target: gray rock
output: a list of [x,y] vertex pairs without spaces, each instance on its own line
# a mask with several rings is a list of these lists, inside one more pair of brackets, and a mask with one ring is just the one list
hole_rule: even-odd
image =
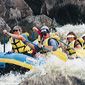
[[11,19],[17,19],[24,18],[28,16],[32,15],[32,11],[30,7],[26,4],[24,0],[0,0],[0,17],[2,17],[7,21]]
[[76,24],[85,22],[85,0],[36,0],[38,1],[32,0],[25,0],[30,7],[32,8],[33,12],[35,15],[44,14],[48,16],[53,19],[54,17],[55,19],[58,23],[62,25],[70,23],[71,24]]
[[4,17],[5,15],[5,8],[4,1],[2,0],[0,0],[0,17]]
[[8,23],[7,25],[3,18],[0,17],[0,32],[1,32],[5,29],[9,31],[12,29],[8,26]]
[[50,18],[45,15],[40,15],[36,16],[29,16],[22,20],[20,23],[21,26],[25,26],[26,27],[27,26],[26,30],[27,28],[27,30],[32,29],[33,26],[35,26],[39,28],[40,28],[44,25],[48,26],[49,28],[57,26],[57,22],[56,24],[55,19],[54,21]]

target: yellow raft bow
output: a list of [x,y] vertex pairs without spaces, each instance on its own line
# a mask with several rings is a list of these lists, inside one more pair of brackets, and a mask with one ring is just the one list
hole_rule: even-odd
[[66,54],[67,53],[62,52],[62,50],[63,49],[59,48],[55,51],[52,51],[52,54],[56,55],[59,59],[65,62],[69,59],[68,58]]

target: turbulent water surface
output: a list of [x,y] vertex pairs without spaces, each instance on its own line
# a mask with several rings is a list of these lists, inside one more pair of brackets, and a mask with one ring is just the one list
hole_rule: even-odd
[[[27,72],[24,74],[17,73],[11,72],[7,74],[3,75],[0,76],[0,85],[85,85],[85,59],[81,58],[80,60],[80,58],[72,60],[68,60],[66,63],[58,59],[56,56],[52,55],[51,54],[50,52],[48,55],[49,58],[47,60],[45,65],[41,66],[39,70],[35,69],[37,70],[34,70]],[[77,33],[78,36],[82,36],[82,33],[85,33],[85,26],[84,24],[82,25],[74,25],[76,26],[70,25],[66,25],[62,27],[58,27],[56,28],[60,34],[62,37],[62,35],[66,36],[66,32],[67,33],[70,31],[75,31],[73,32]]]

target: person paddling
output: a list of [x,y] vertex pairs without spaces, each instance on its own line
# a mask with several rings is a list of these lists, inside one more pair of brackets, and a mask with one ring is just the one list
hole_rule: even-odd
[[42,34],[40,29],[34,26],[33,28],[32,28],[34,32],[37,32],[38,36],[39,34],[41,38],[42,36]]
[[75,49],[81,48],[81,46],[82,46],[80,42],[77,38],[77,37],[74,32],[69,32],[67,35],[67,49],[66,47],[67,54],[72,55],[76,53]]
[[38,46],[35,45],[30,42],[29,42],[21,35],[20,34],[20,28],[19,30],[18,26],[15,26],[13,29],[13,34],[7,31],[8,30],[3,30],[3,33],[8,35],[11,36],[10,41],[12,45],[13,51],[14,52],[20,53],[29,54],[30,55],[31,53],[32,55],[34,50],[38,50],[39,49]]
[[83,34],[82,37],[83,40],[82,45],[83,49],[85,49],[85,34]]
[[36,28],[32,28],[39,34],[38,39],[39,47],[44,47],[50,50],[54,51],[58,48],[59,42],[58,41],[59,37],[55,34],[56,35],[50,34],[49,28],[46,26],[42,26],[40,30]]

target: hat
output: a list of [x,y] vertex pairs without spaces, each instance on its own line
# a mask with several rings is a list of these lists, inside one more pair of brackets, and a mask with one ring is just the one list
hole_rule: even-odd
[[20,26],[16,26],[12,29],[15,30],[20,30],[22,28]]
[[46,26],[42,26],[41,29],[41,30],[45,29],[49,30],[50,29]]
[[47,32],[47,30],[46,29],[42,29],[41,32]]
[[49,33],[49,28],[47,26],[43,26],[42,28],[41,26],[41,32]]
[[67,38],[76,37],[73,35],[68,35]]

